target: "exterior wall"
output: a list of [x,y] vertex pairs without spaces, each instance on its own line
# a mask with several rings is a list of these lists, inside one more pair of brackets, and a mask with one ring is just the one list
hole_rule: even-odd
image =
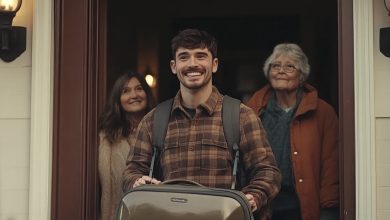
[[[50,37],[52,33],[51,19],[52,5],[51,1],[38,0],[32,1],[23,1],[22,7],[14,21],[14,25],[27,26],[27,49],[21,56],[11,63],[6,63],[0,60],[0,207],[0,220],[49,219],[50,206],[51,158],[51,114],[50,110],[51,102],[51,66],[52,62],[51,47],[47,42],[52,42]],[[379,27],[390,27],[390,19],[383,7],[383,0],[355,0],[355,19],[359,25],[367,21],[365,13],[358,10],[367,8],[366,4],[372,4],[368,9],[372,15],[373,19],[368,30],[365,42],[356,42],[355,47],[356,55],[361,57],[356,64],[363,64],[362,68],[356,68],[358,78],[373,73],[373,85],[366,83],[361,86],[357,84],[356,97],[356,103],[363,103],[356,108],[361,110],[356,120],[358,129],[357,136],[366,135],[365,139],[357,141],[357,184],[364,182],[363,187],[357,186],[357,212],[362,209],[362,213],[357,213],[357,219],[376,219],[381,220],[390,219],[390,176],[388,172],[390,165],[388,157],[390,153],[390,105],[388,101],[390,94],[390,88],[388,84],[390,80],[390,59],[383,56],[379,51]],[[366,156],[365,147],[368,153],[374,148],[374,155],[364,157],[363,164],[359,165],[360,158]],[[364,116],[371,112],[370,107],[367,112],[363,109],[368,104],[372,104],[373,120],[370,116]],[[363,128],[370,127],[370,123],[374,124],[372,133],[364,132]],[[32,37],[33,19],[33,3],[34,7],[34,37]],[[373,169],[364,169],[365,165],[369,167],[372,162]],[[32,50],[32,44],[36,48],[40,50]],[[373,133],[374,141],[369,138]],[[368,181],[369,177],[374,177],[372,181]],[[371,89],[373,90],[373,96],[370,95]],[[361,32],[354,36],[361,36]],[[374,100],[368,101],[372,96]],[[359,32],[359,27],[354,30]],[[370,57],[364,61],[364,57]],[[374,207],[371,214],[371,206]]]
[[390,80],[390,57],[385,57],[379,50],[379,29],[385,27],[390,27],[390,17],[385,9],[383,0],[374,0],[373,8],[374,14],[373,18],[374,22],[373,28],[374,54],[374,75],[375,93],[375,124],[376,160],[375,167],[376,165],[376,204],[377,202],[376,217],[377,220],[386,220],[390,219],[390,174],[389,176],[390,162],[389,158],[390,152],[390,104],[389,100],[390,94],[390,88],[389,84]]
[[26,51],[13,62],[7,63],[0,60],[0,152],[0,220],[23,220],[28,219],[29,197],[29,178],[30,128],[30,106],[32,59],[31,51],[32,33],[33,1],[23,1],[22,7],[14,19],[13,26],[23,26],[27,28],[27,38]]

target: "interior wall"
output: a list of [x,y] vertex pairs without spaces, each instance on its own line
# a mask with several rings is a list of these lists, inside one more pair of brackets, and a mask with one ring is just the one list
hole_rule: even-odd
[[18,26],[22,26],[27,28],[26,43],[26,51],[13,61],[8,63],[5,62],[0,59],[0,101],[1,105],[0,110],[0,219],[24,220],[28,220],[29,182],[29,157],[30,125],[31,117],[30,113],[31,75],[32,64],[31,47],[33,5],[32,1],[24,1],[21,7],[13,21],[13,25]]
[[[312,70],[308,81],[318,89],[321,96],[338,110],[338,82],[337,5],[337,1],[324,1],[320,11],[312,1],[285,1],[257,3],[244,0],[239,4],[235,1],[213,1],[208,3],[206,8],[203,4],[197,4],[190,7],[185,7],[178,1],[172,1],[166,11],[159,10],[163,3],[157,3],[152,7],[148,7],[146,2],[129,2],[124,7],[118,8],[113,3],[109,2],[108,26],[110,30],[108,37],[108,49],[109,53],[108,70],[109,79],[108,88],[123,69],[133,69],[141,72],[143,68],[138,65],[150,62],[150,66],[157,66],[159,102],[176,94],[179,85],[177,79],[170,71],[169,62],[171,58],[170,45],[170,40],[179,30],[189,27],[195,27],[204,29],[214,34],[219,42],[219,56],[220,64],[218,72],[214,77],[214,84],[224,93],[245,101],[253,92],[263,86],[266,82],[262,72],[262,64],[277,43],[286,42],[298,43],[308,55]],[[139,37],[152,39],[147,37],[153,35],[155,51],[152,56],[139,56]]]

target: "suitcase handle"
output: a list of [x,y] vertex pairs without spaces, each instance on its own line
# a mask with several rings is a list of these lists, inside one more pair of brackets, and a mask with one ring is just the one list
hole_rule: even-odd
[[172,185],[176,184],[187,185],[193,185],[203,187],[205,187],[201,184],[191,180],[181,179],[170,179],[172,180],[167,180],[161,183],[163,184]]

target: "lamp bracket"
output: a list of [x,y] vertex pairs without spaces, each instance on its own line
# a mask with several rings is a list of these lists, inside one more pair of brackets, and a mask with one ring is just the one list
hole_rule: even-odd
[[7,62],[11,62],[19,56],[25,51],[26,47],[26,28],[24,27],[14,26],[8,27],[0,26],[0,57],[3,61]]
[[387,57],[390,57],[390,27],[386,27],[388,28],[380,28],[380,38],[379,42],[380,46],[380,52]]

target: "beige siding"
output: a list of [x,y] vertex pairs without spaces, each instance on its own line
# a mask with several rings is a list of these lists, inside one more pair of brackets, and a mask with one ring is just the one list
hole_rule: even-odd
[[376,160],[377,182],[377,220],[386,220],[390,219],[390,177],[389,173],[390,167],[390,118],[376,118]]
[[24,119],[30,117],[30,105],[31,71],[31,67],[12,67],[14,68],[1,67],[8,65],[2,63],[0,66],[0,80],[1,78],[0,85],[1,92],[0,95],[0,101],[1,105],[0,112],[0,119]]
[[27,49],[22,55],[12,62],[6,63],[0,60],[0,142],[0,220],[28,220],[29,170],[30,124],[30,104],[31,82],[31,40],[32,18],[32,1],[23,1],[22,7],[14,19],[14,26],[23,26],[27,28]]
[[375,90],[375,117],[390,117],[390,106],[389,102],[390,92],[390,88],[389,84],[390,80],[390,58],[383,55],[379,50],[379,34],[380,28],[390,27],[390,19],[384,6],[384,0],[374,0],[374,29],[373,38],[374,42],[373,46],[374,54]]
[[374,31],[373,35],[374,43],[374,66],[375,98],[375,121],[376,165],[376,184],[377,220],[386,220],[390,219],[390,139],[390,103],[389,99],[390,95],[390,59],[379,52],[379,29],[385,27],[390,27],[390,18],[387,14],[383,4],[383,0],[374,0]]
[[14,219],[16,220],[23,219],[27,219],[28,201],[28,189],[29,167],[29,119],[7,119],[1,118],[0,121],[0,220]]

